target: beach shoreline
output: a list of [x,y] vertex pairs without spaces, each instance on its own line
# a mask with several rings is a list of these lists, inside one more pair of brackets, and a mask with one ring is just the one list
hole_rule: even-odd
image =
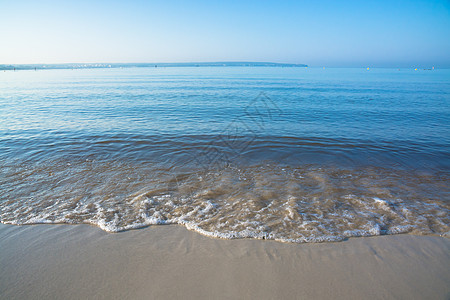
[[407,299],[448,299],[450,292],[450,242],[448,238],[432,236],[397,235],[357,238],[352,238],[342,242],[297,244],[249,239],[228,240],[209,238],[176,225],[151,226],[146,228],[113,234],[89,225],[34,225],[20,226],[0,224],[0,299],[82,299],[142,299],[166,297],[172,299],[214,298],[225,299],[235,298],[258,299],[290,298],[313,299],[377,299],[384,298]]

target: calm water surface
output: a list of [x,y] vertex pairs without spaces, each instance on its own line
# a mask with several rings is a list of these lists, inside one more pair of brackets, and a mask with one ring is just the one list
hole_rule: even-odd
[[0,72],[0,222],[10,224],[60,223],[89,223],[112,232],[158,224],[180,224],[207,235],[225,238],[250,237],[295,242],[339,241],[347,237],[402,233],[450,235],[449,181],[450,159],[450,70],[343,69],[258,67],[155,68],[60,70]]

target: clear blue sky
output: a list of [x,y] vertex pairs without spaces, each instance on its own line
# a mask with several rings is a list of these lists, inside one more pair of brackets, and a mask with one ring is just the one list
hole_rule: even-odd
[[427,66],[450,67],[450,1],[397,1],[393,0],[325,1],[216,1],[212,0],[174,1],[94,1],[42,1],[0,0],[0,63],[129,62],[259,61],[305,63],[314,66],[385,66],[398,67]]

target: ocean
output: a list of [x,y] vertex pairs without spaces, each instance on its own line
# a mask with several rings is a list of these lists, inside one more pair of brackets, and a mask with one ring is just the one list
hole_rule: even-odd
[[405,233],[450,236],[450,70],[281,67],[200,66],[196,67],[153,67],[0,71],[0,223],[17,225],[46,223],[91,224],[109,232],[124,231],[153,225],[178,224],[208,236],[224,238],[256,238],[298,243],[340,241],[350,237]]

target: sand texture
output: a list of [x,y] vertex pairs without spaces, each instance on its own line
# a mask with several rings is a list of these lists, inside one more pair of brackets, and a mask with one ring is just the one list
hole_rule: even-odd
[[149,227],[144,229],[112,234],[88,225],[46,225],[16,226],[0,224],[0,299],[155,299],[159,298],[174,299],[450,299],[450,239],[433,236],[395,235],[370,238],[353,238],[339,243],[293,244],[249,239],[235,240],[225,240],[209,238],[175,225]]

